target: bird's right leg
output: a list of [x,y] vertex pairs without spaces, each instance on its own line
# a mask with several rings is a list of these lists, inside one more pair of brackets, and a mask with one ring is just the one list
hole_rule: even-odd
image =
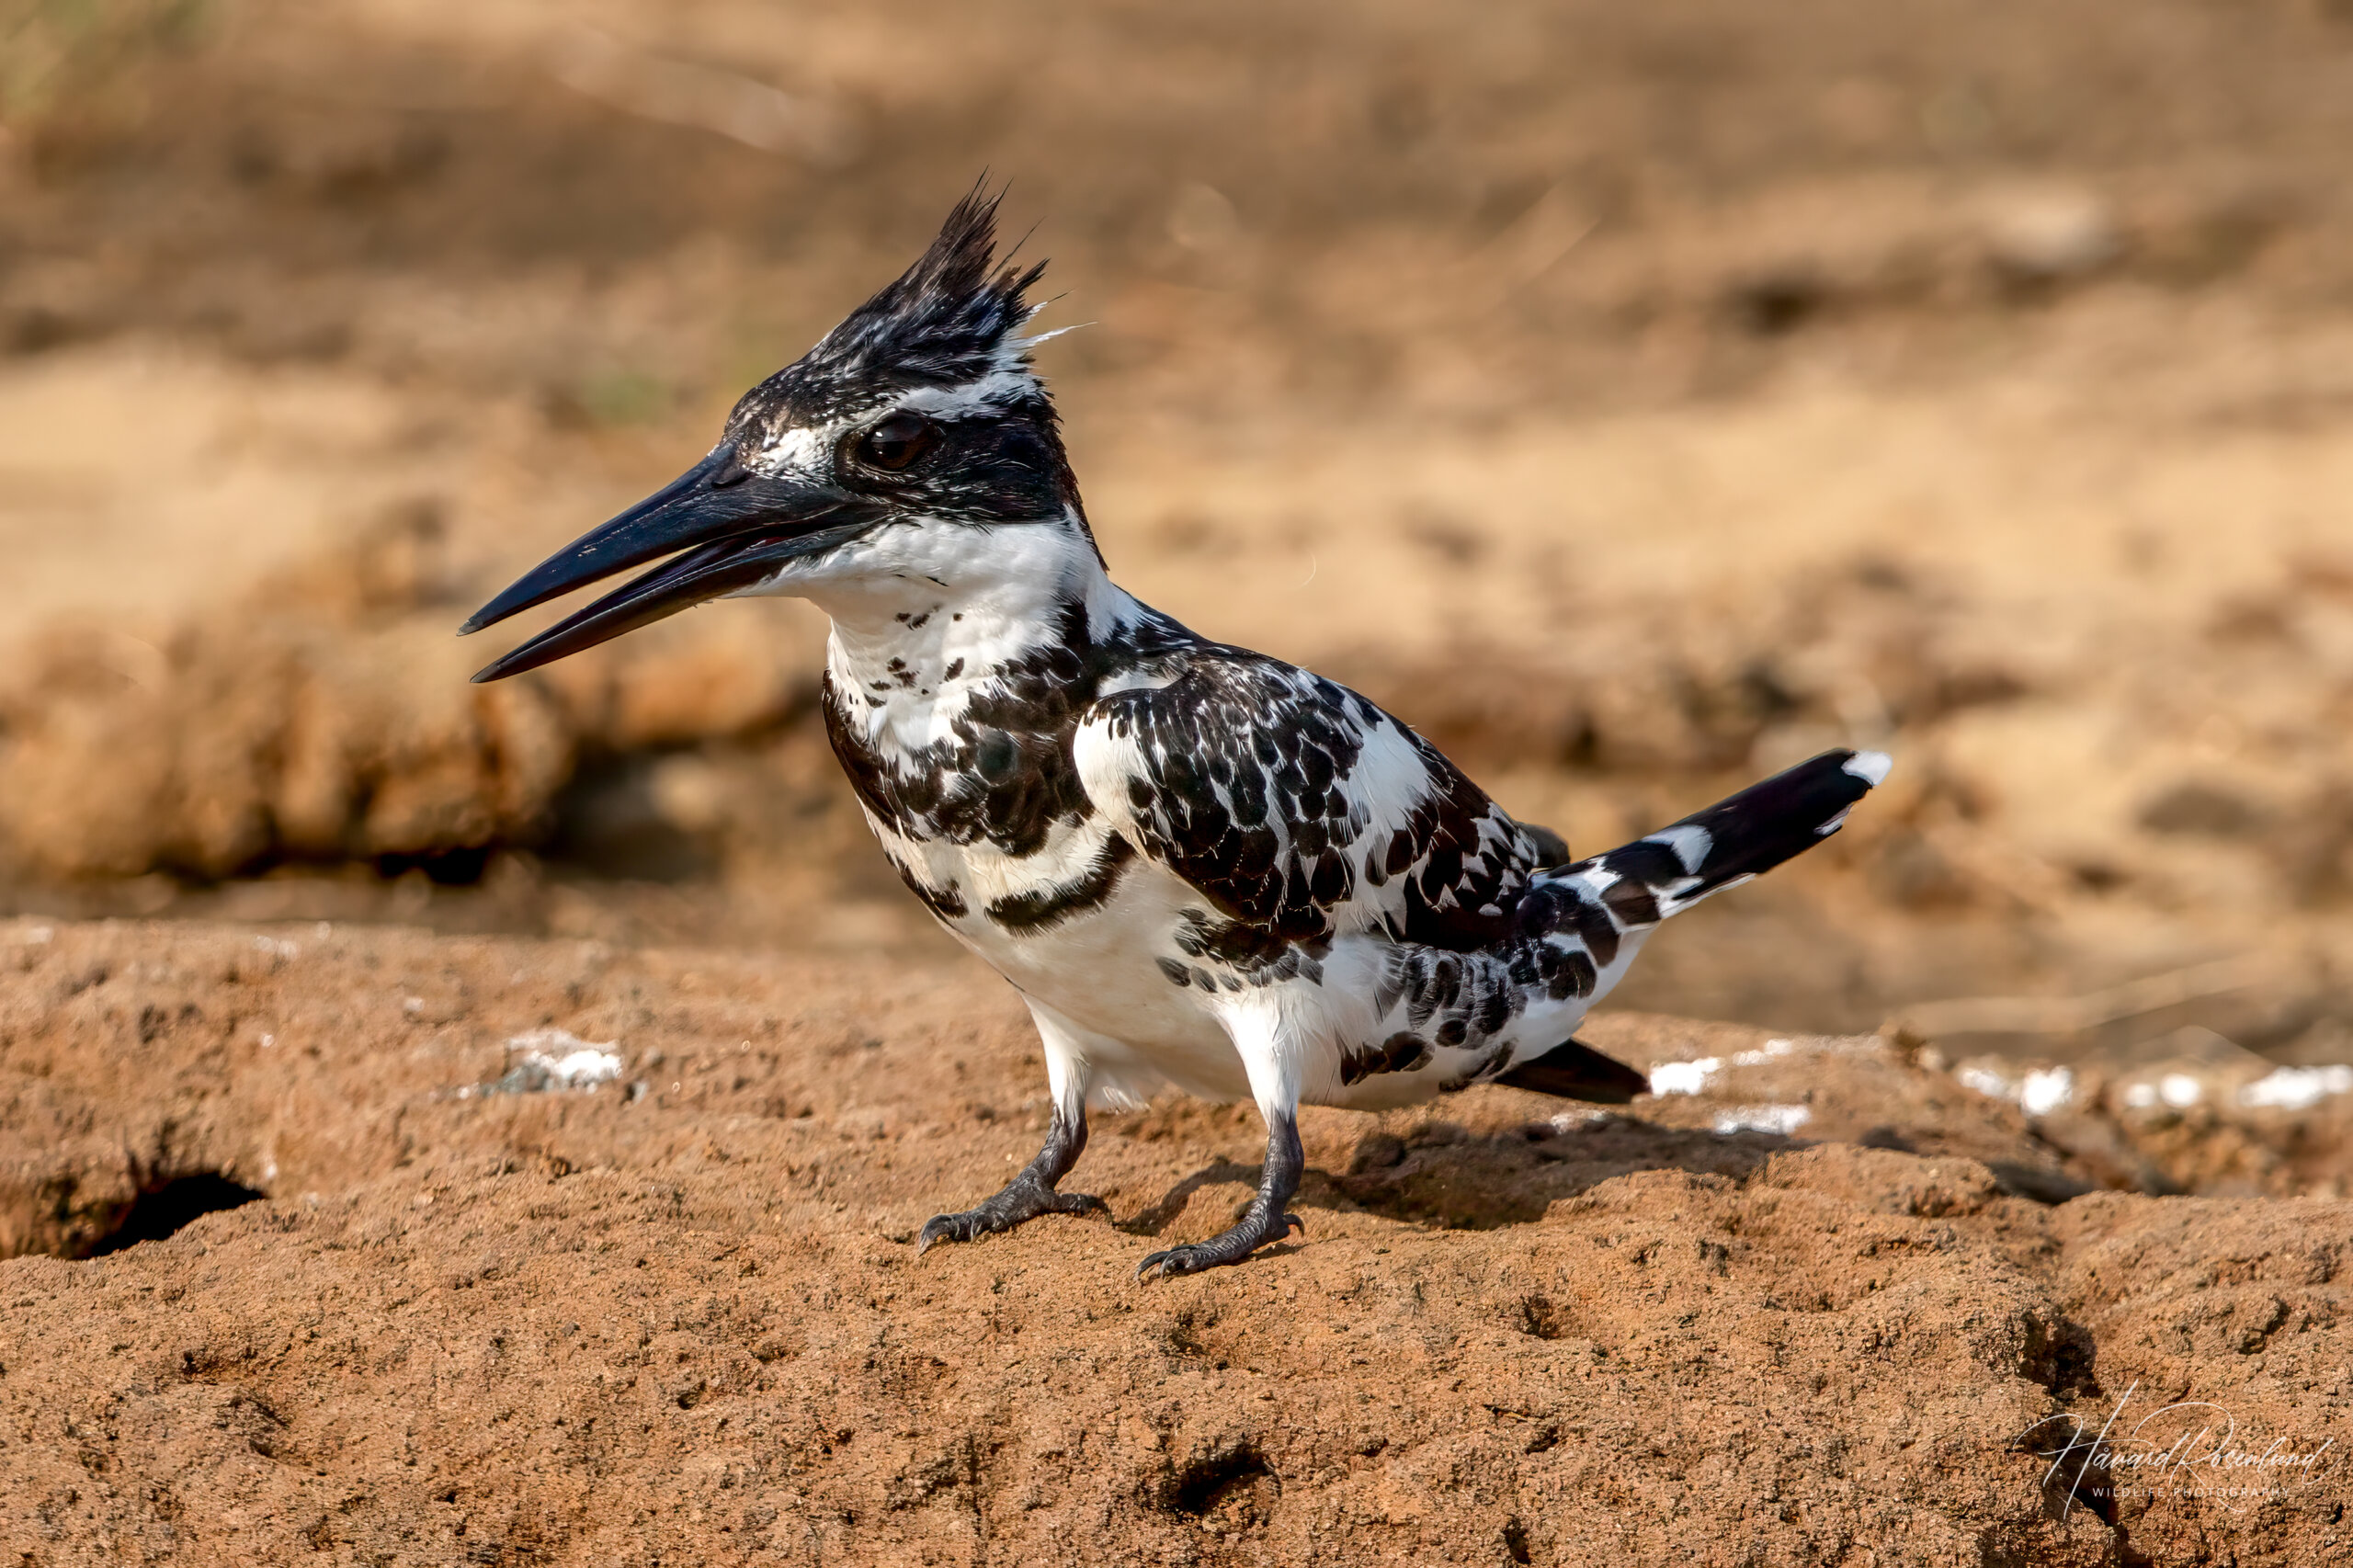
[[1081,1033],[1058,1017],[1031,1003],[1046,1055],[1054,1109],[1044,1146],[1028,1165],[998,1192],[969,1210],[936,1215],[922,1227],[917,1243],[918,1256],[938,1241],[971,1241],[983,1234],[1008,1230],[1041,1214],[1109,1212],[1103,1199],[1089,1194],[1058,1192],[1057,1184],[1075,1165],[1087,1142],[1086,1102],[1089,1073]]
[[1137,1268],[1137,1278],[1168,1278],[1238,1263],[1262,1248],[1285,1240],[1293,1229],[1304,1233],[1304,1223],[1287,1208],[1299,1188],[1304,1170],[1303,1151],[1297,1126],[1303,1049],[1298,1019],[1286,1017],[1281,996],[1271,990],[1227,1009],[1222,1020],[1243,1062],[1267,1131],[1267,1155],[1258,1188],[1234,1226],[1205,1242],[1183,1244],[1149,1255]]
[[1305,1165],[1294,1112],[1278,1107],[1266,1112],[1268,1132],[1267,1151],[1259,1187],[1234,1225],[1209,1240],[1154,1252],[1144,1258],[1136,1270],[1138,1278],[1174,1277],[1237,1263],[1264,1247],[1285,1240],[1292,1230],[1305,1231],[1303,1222],[1287,1208],[1298,1189]]

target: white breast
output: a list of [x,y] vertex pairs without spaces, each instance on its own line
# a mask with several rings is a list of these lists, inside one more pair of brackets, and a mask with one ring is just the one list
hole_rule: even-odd
[[[1198,893],[1163,868],[1140,858],[1130,861],[1117,888],[1106,903],[1044,930],[1016,935],[990,922],[974,902],[961,918],[946,923],[960,941],[1024,993],[1121,1049],[1095,1065],[1111,1101],[1142,1101],[1165,1085],[1212,1101],[1248,1097],[1249,1086],[1239,1058],[1202,992],[1172,984],[1154,960],[1156,955],[1175,953],[1180,910],[1201,907]],[[1087,835],[1098,847],[1104,829],[1092,824]],[[981,856],[967,863],[977,875]]]

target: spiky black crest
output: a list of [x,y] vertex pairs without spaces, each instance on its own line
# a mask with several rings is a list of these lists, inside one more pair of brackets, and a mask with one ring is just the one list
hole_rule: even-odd
[[968,386],[996,370],[1026,369],[1029,358],[1017,332],[1033,312],[1023,296],[1045,270],[1043,261],[1023,270],[995,265],[995,218],[999,199],[977,187],[956,204],[926,255],[826,335],[806,356],[745,393],[728,424],[732,435],[752,426],[811,425],[850,416],[915,388]]

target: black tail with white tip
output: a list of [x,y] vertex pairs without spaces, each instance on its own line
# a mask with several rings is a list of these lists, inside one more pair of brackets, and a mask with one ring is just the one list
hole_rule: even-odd
[[[1550,941],[1574,941],[1595,1002],[1613,984],[1653,926],[1716,892],[1735,885],[1788,860],[1839,829],[1852,807],[1887,775],[1891,759],[1882,753],[1837,750],[1818,756],[1631,844],[1539,876],[1521,911],[1525,929]],[[1624,1104],[1648,1087],[1643,1074],[1572,1039],[1499,1074],[1495,1082],[1557,1096],[1606,1104]]]
[[1586,888],[1628,929],[1651,926],[1714,893],[1778,866],[1836,832],[1854,805],[1886,777],[1892,761],[1884,753],[1841,749],[1819,755],[1643,838],[1547,875]]

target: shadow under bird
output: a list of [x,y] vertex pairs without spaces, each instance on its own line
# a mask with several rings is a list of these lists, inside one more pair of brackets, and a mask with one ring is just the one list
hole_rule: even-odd
[[1624,1103],[1647,1087],[1641,1074],[1571,1039],[1662,920],[1819,842],[1887,771],[1884,755],[1833,750],[1631,844],[1573,863],[1557,835],[1513,819],[1419,734],[1357,693],[1287,663],[1198,635],[1114,585],[1090,530],[1048,392],[1030,364],[1027,292],[1043,270],[997,265],[992,200],[976,192],[959,204],[923,258],[733,408],[719,444],[677,480],[533,568],[465,623],[469,632],[629,568],[654,565],[489,665],[478,681],[522,673],[719,596],[801,596],[832,618],[822,705],[830,741],[887,856],[940,924],[1021,992],[1043,1043],[1054,1111],[1043,1150],[1001,1192],[924,1225],[919,1244],[972,1239],[1046,1214],[1102,1210],[1099,1199],[1057,1189],[1086,1147],[1089,1105],[1134,1105],[1162,1088],[1258,1105],[1268,1132],[1262,1182],[1239,1222],[1212,1239],[1151,1254],[1138,1270],[1173,1276],[1233,1263],[1288,1235],[1303,1161],[1295,1116],[1302,1102],[1375,1110],[1486,1082],[1602,1103]]

